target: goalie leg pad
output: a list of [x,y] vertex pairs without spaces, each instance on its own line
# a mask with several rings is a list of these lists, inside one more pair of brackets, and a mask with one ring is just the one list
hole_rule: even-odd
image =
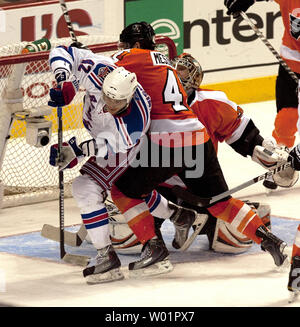
[[139,241],[136,236],[130,228],[122,215],[119,214],[109,218],[109,224],[111,239],[112,244],[116,252],[122,254],[140,254],[142,249],[142,245]]
[[[220,220],[221,219],[217,219],[217,221],[211,246],[212,249],[217,252],[228,253],[242,253],[250,249],[253,245],[253,241],[240,232],[230,224]],[[271,231],[271,222],[270,218],[271,212],[271,208],[269,204],[256,202],[251,202],[247,200],[242,201],[247,204],[261,219],[266,227]]]
[[211,247],[215,252],[230,253],[242,253],[246,251],[252,247],[253,241],[249,238],[239,232],[230,224],[219,219],[217,220],[214,237]]
[[269,204],[256,202],[251,202],[247,200],[244,200],[245,203],[249,205],[254,212],[260,217],[266,227],[270,230],[271,230],[271,208]]

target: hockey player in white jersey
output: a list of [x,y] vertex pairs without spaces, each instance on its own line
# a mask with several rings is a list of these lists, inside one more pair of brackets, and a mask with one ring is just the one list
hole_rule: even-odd
[[[109,58],[94,54],[90,51],[71,47],[59,47],[51,51],[49,61],[59,86],[50,90],[50,98],[49,105],[56,107],[70,104],[81,84],[86,90],[83,109],[83,123],[93,138],[78,145],[75,137],[64,143],[62,152],[64,159],[59,169],[72,168],[83,158],[91,157],[80,169],[81,175],[74,180],[72,187],[72,193],[79,206],[84,225],[93,244],[98,251],[98,255],[83,271],[88,283],[99,283],[109,280],[116,280],[124,278],[120,270],[120,262],[113,248],[109,234],[108,213],[104,203],[107,189],[109,191],[113,183],[125,170],[137,151],[150,124],[151,100],[138,83],[135,74],[129,72],[122,67],[116,68]],[[196,212],[192,210],[183,210],[179,206],[172,210],[165,199],[159,196],[158,201],[149,204],[149,208],[153,214],[166,219],[178,216],[178,212],[182,212],[196,216]],[[57,145],[52,145],[50,156],[50,164],[57,167]],[[147,222],[145,230],[150,230],[156,236],[154,230],[154,222]],[[169,262],[165,271],[169,271],[173,268]],[[145,224],[141,218],[140,225]]]

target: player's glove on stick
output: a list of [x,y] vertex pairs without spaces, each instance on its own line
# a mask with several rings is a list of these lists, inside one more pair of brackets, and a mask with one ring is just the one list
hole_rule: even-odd
[[[227,8],[227,15],[233,15],[234,18],[236,18],[240,16],[240,14],[239,14],[241,11],[246,12],[250,6],[251,7],[255,2],[255,0],[229,0],[224,0],[224,4]],[[269,1],[267,0],[256,0],[257,1]]]
[[58,163],[58,144],[52,145],[50,149],[50,156],[49,161],[51,166],[59,166],[59,170],[68,169],[75,167],[79,162],[83,160],[84,157],[88,157],[97,155],[98,149],[95,140],[93,139],[83,142],[79,145],[77,145],[76,137],[74,136],[67,142],[63,143],[62,151],[61,156],[62,154],[62,162]]
[[78,83],[77,81],[65,81],[61,83],[61,84],[54,88],[50,89],[50,96],[51,100],[48,103],[49,106],[56,107],[62,107],[66,105],[70,104],[79,88]]
[[80,147],[77,145],[76,141],[76,137],[72,137],[68,142],[63,142],[62,146],[61,155],[61,162],[58,161],[58,144],[55,144],[51,146],[50,151],[50,157],[49,159],[50,165],[55,166],[59,166],[59,170],[62,170],[67,168],[71,168],[75,167],[78,163],[78,162],[82,160],[84,156],[84,154]]

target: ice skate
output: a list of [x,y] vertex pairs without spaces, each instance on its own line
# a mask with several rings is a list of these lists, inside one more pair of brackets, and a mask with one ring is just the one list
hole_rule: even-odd
[[162,274],[167,273],[173,270],[173,267],[171,263],[168,258],[169,253],[162,239],[155,238],[151,239],[145,243],[142,250],[141,259],[135,262],[129,263],[129,278],[140,278]]
[[300,258],[299,256],[295,256],[292,261],[290,268],[289,276],[288,285],[287,287],[289,292],[289,303],[291,303],[295,301],[299,297],[300,289],[299,276],[298,278],[300,271]]
[[274,260],[275,265],[280,266],[282,266],[285,261],[288,258],[287,254],[284,254],[284,250],[287,245],[284,241],[281,240],[270,232],[266,227],[262,225],[258,228],[256,232],[256,236],[262,238],[261,247],[263,251],[265,251],[269,252],[272,256]]
[[[172,203],[169,203],[169,207],[174,210],[174,212],[170,219],[173,223],[175,227],[175,235],[173,240],[172,245],[175,249],[179,249],[184,252],[192,243],[208,219],[208,215],[204,214],[198,214],[195,210],[189,209],[176,205]],[[194,226],[193,234],[189,238],[189,231],[192,226]]]
[[90,261],[88,265],[83,271],[83,275],[86,279],[87,284],[95,284],[107,282],[124,279],[124,275],[120,270],[121,263],[119,259],[112,246],[113,245],[109,245],[102,249],[98,250],[97,256]]

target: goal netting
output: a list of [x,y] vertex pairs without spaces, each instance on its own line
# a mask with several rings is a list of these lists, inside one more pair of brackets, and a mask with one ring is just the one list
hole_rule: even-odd
[[[49,161],[49,149],[51,145],[57,143],[57,122],[56,109],[48,107],[49,91],[55,81],[48,64],[49,50],[35,53],[21,54],[22,50],[29,42],[16,43],[0,47],[0,184],[1,208],[53,200],[59,197],[57,168],[50,166]],[[79,143],[90,138],[82,123],[82,102],[85,90],[81,88],[70,105],[63,108],[63,133],[65,141],[75,135]],[[26,130],[28,126],[28,118],[33,113],[42,110],[51,111],[44,118],[52,123],[52,132],[49,144],[42,147],[36,147],[29,144],[26,140]],[[79,41],[90,48],[93,52],[110,55],[117,50],[117,37],[109,36],[78,36]],[[172,58],[176,55],[176,48],[174,42],[167,37],[159,36],[155,38],[159,45],[158,49]],[[71,182],[79,173],[80,165],[72,169],[64,171],[65,191],[65,196],[71,196]],[[52,48],[59,45],[68,45],[72,42],[70,38],[50,40]]]

